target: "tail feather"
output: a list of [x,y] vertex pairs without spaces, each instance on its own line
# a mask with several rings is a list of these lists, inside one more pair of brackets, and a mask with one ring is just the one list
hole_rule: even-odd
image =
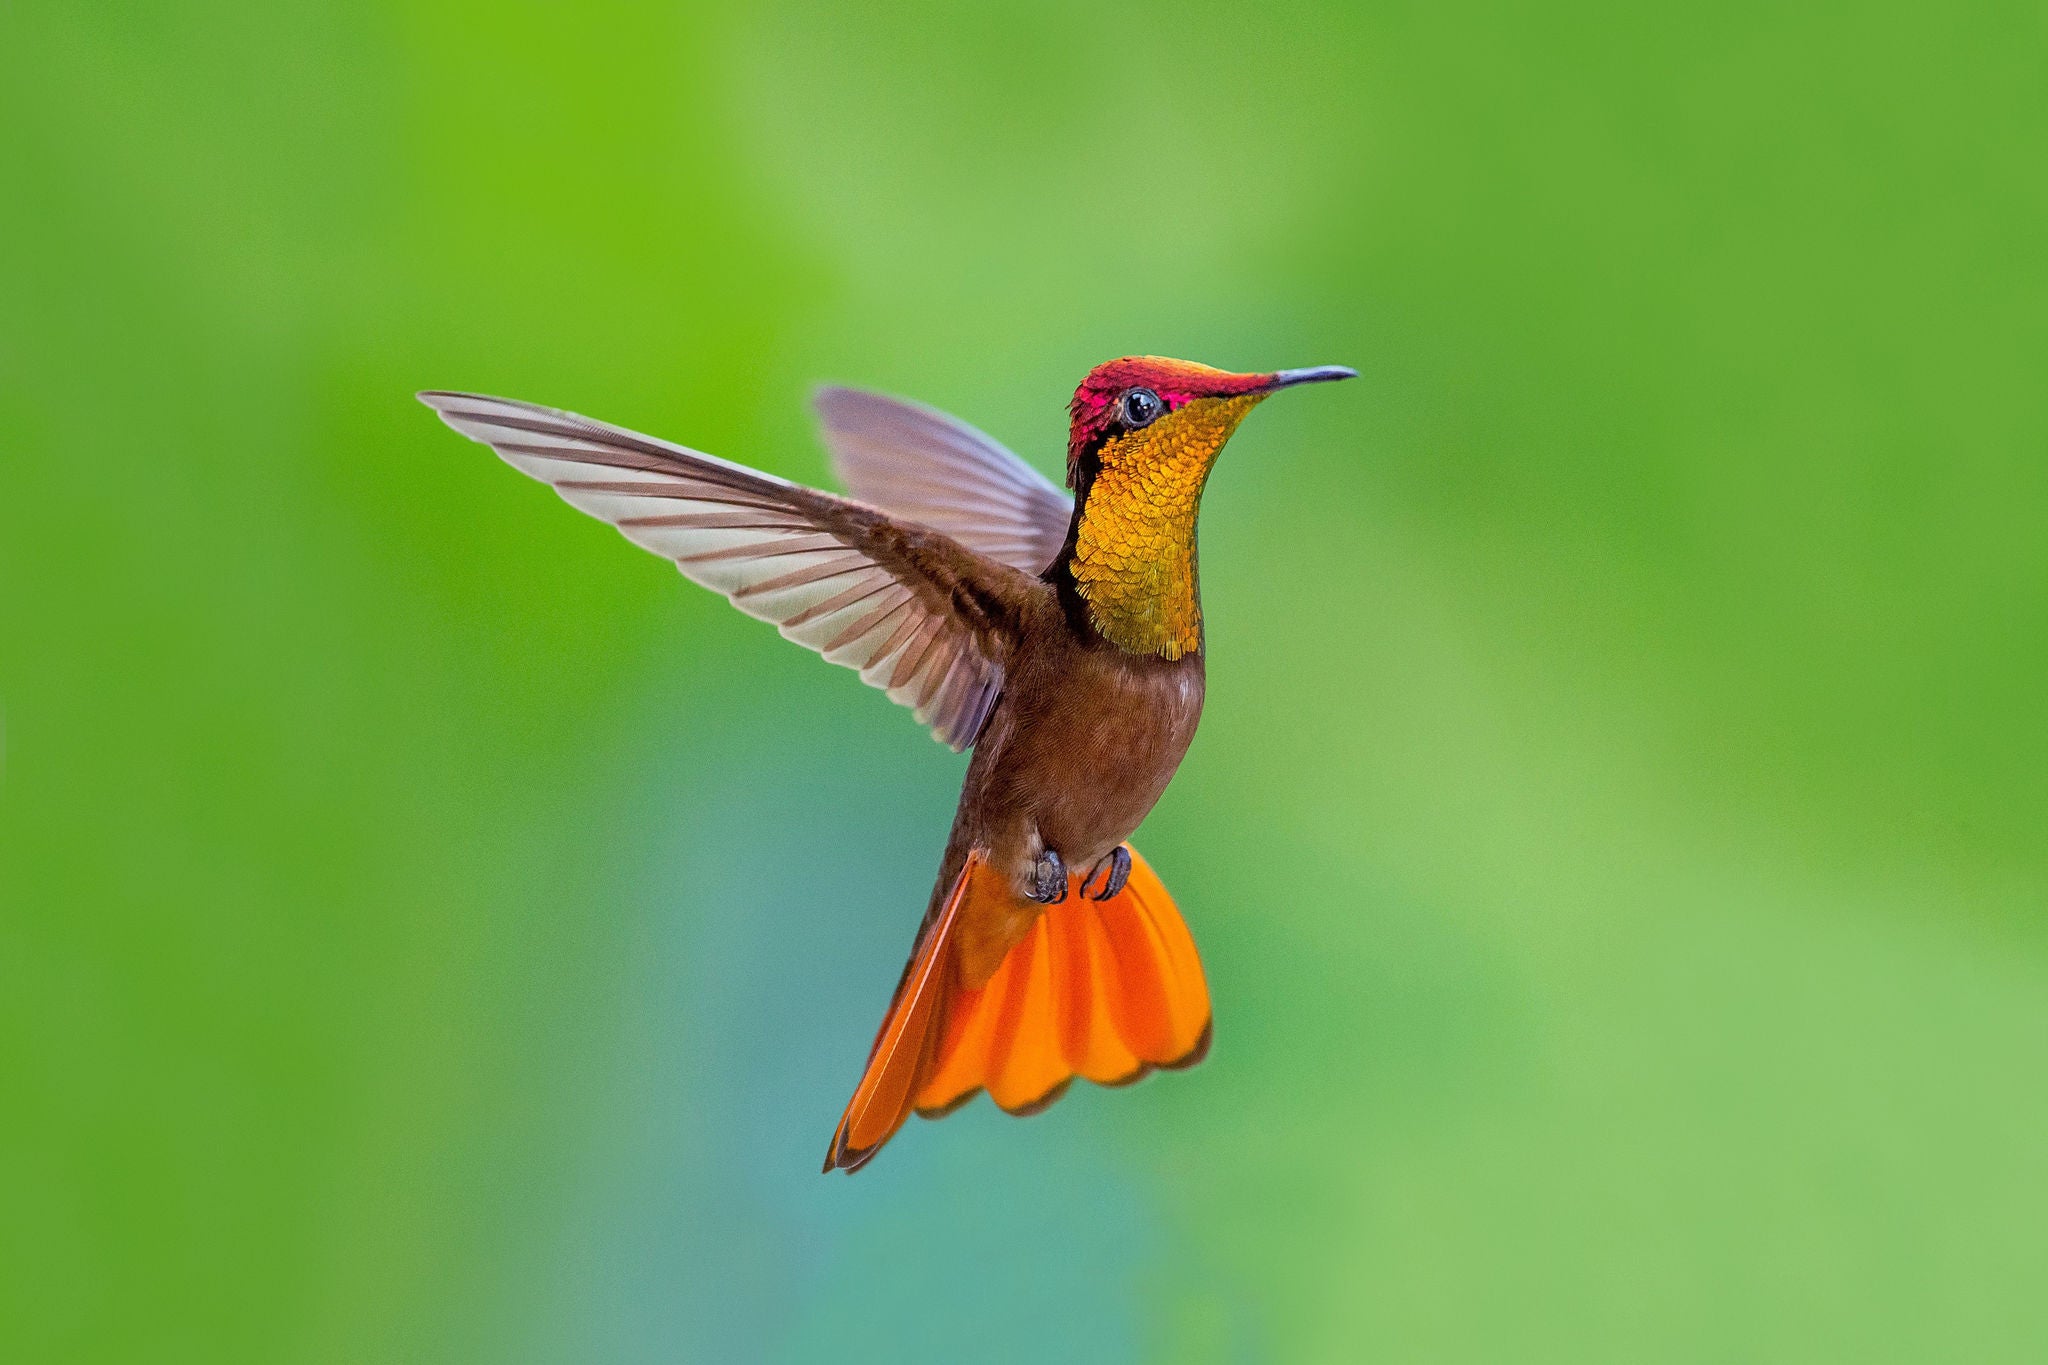
[[[1190,1067],[1207,1053],[1211,1010],[1199,956],[1183,921],[1157,877],[1136,853],[1126,888],[1105,903],[1086,899],[1077,874],[1064,902],[1019,916],[1020,905],[1005,880],[976,852],[970,853],[931,929],[922,936],[874,1045],[866,1071],[835,1133],[824,1169],[855,1169],[869,1159],[912,1113],[940,1118],[985,1089],[997,1105],[1014,1114],[1035,1113],[1057,1100],[1076,1075],[1106,1086],[1132,1083],[1154,1068]],[[1019,921],[1025,926],[986,981],[971,983],[967,945],[977,941],[975,929]]]
[[926,1069],[938,1032],[934,1022],[942,1016],[953,973],[948,946],[966,893],[967,881],[964,873],[950,894],[932,931],[922,936],[872,1048],[867,1068],[841,1120],[826,1161],[825,1171],[838,1166],[851,1170],[864,1163],[899,1128],[909,1112],[918,1075]]
[[1054,1089],[1070,1077],[1054,1018],[1054,968],[1045,919],[1042,914],[1005,959],[998,975],[1007,979],[986,995],[984,1007],[995,1015],[982,1069],[982,1083],[996,1103],[1007,1111],[1030,1111],[1046,1101]]
[[1100,915],[1063,915],[1048,925],[1070,967],[1071,988],[1061,1001],[1060,1031],[1063,1048],[1078,1073],[1098,1083],[1111,1084],[1139,1073],[1142,1063],[1115,1026],[1111,1002],[1118,989],[1115,964]]

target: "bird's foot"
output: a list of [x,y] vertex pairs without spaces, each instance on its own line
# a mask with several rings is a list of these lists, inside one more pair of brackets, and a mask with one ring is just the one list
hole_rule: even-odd
[[[1110,900],[1122,891],[1128,880],[1132,867],[1132,857],[1127,845],[1118,845],[1108,857],[1103,884],[1099,892],[1089,892],[1085,881],[1082,892],[1097,902]],[[1092,869],[1089,880],[1093,879]]]
[[1041,850],[1030,869],[1031,884],[1025,893],[1034,901],[1041,904],[1055,904],[1064,900],[1068,893],[1068,874],[1064,862],[1054,850],[1047,848]]

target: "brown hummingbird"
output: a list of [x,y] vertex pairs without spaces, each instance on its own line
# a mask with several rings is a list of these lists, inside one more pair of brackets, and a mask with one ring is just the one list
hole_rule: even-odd
[[699,452],[552,408],[462,392],[419,394],[450,425],[752,614],[884,690],[955,750],[974,749],[927,912],[856,1089],[832,1137],[823,1168],[858,1169],[915,1113],[942,1117],[984,1089],[1008,1113],[1033,1114],[1057,1100],[1075,1075],[1110,1086],[1201,1060],[1212,1036],[1209,993],[1190,933],[1159,880],[1126,842],[1173,777],[1196,730],[1205,689],[1196,541],[1198,503],[1216,457],[1245,414],[1273,391],[1356,375],[1342,366],[1241,374],[1159,357],[1123,357],[1091,370],[1071,400],[1066,496],[1005,447],[969,425],[921,405],[856,389],[825,387],[815,402],[835,468],[853,497],[833,496]]

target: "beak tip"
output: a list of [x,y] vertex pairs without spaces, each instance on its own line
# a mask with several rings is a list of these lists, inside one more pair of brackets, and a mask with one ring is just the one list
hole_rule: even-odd
[[1358,377],[1358,371],[1350,367],[1333,365],[1285,370],[1276,372],[1272,375],[1268,385],[1268,389],[1277,389],[1305,383],[1328,382]]

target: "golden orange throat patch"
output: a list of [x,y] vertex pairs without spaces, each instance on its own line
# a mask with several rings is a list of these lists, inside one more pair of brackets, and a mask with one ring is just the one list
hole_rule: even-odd
[[1096,630],[1124,650],[1176,659],[1201,647],[1202,636],[1196,558],[1196,523],[1201,494],[1216,457],[1238,424],[1264,394],[1195,400],[1142,429],[1103,443],[1099,468],[1085,500],[1072,563],[1073,576]]

